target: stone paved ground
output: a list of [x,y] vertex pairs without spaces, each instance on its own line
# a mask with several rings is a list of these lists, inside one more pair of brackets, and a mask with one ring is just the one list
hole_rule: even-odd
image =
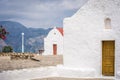
[[[8,56],[4,57],[0,57],[0,71],[8,70],[19,69],[28,68],[39,67],[50,66],[54,66],[58,64],[63,64],[63,56],[59,55],[60,56],[35,56],[35,58],[40,60],[40,63],[39,61],[29,60],[31,59],[23,60],[10,60],[10,57]],[[66,78],[56,77],[52,77],[54,78],[50,78],[36,79],[33,80],[114,80],[112,79],[107,79],[93,78],[95,79],[87,78],[89,79],[85,78],[86,79],[81,78],[77,79],[79,78]]]
[[0,71],[9,70],[19,69],[28,68],[41,67],[50,66],[54,66],[58,64],[63,64],[63,59],[62,55],[54,56],[37,56],[37,54],[35,58],[39,59],[41,61],[35,61],[30,59],[24,60],[18,59],[20,60],[10,60],[10,57],[8,56],[0,56]]
[[32,79],[35,80],[113,80],[115,79],[105,78],[68,78],[58,77],[54,77],[52,78],[48,78],[36,79]]

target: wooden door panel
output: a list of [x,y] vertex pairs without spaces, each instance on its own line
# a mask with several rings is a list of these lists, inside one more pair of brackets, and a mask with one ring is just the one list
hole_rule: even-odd
[[57,55],[57,44],[53,44],[53,55]]
[[115,46],[115,41],[103,41],[102,44],[102,74],[108,76],[113,76],[114,74],[114,60]]

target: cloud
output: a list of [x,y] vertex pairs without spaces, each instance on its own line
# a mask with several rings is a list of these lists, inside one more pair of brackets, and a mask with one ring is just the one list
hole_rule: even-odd
[[62,28],[62,22],[65,17],[71,16],[84,4],[87,0],[58,0],[1,0],[0,3],[0,21],[5,20],[10,20],[19,22],[28,27],[38,27],[45,28],[57,26],[61,26]]

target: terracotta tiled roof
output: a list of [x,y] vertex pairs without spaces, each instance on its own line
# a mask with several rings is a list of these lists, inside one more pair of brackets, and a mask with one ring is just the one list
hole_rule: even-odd
[[57,28],[57,30],[63,35],[61,36],[65,35],[63,33],[63,28]]

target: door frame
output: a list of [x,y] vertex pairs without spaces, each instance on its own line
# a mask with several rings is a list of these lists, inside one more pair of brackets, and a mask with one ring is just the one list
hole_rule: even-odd
[[103,54],[102,56],[103,52],[102,49],[103,51],[103,42],[106,41],[113,41],[114,43],[114,75],[112,76],[115,76],[115,51],[116,47],[115,49],[116,41],[114,40],[102,40],[101,43],[101,73],[104,77],[105,75],[104,76],[102,71],[103,67],[102,65],[103,65],[102,59],[103,61]]

